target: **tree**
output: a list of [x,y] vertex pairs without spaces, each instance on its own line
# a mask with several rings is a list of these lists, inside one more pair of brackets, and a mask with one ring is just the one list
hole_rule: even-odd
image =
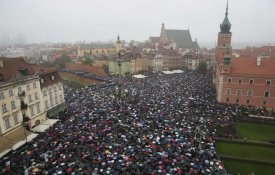
[[197,71],[202,74],[206,74],[207,72],[207,63],[205,61],[201,61],[203,62],[200,62],[198,66]]
[[55,65],[61,68],[65,68],[66,64],[66,63],[71,61],[70,57],[69,57],[67,52],[63,52],[61,58],[57,59],[54,61],[54,65]]

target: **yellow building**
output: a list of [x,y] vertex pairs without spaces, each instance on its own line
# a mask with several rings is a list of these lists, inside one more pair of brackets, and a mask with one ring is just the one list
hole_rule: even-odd
[[79,45],[78,48],[77,52],[78,58],[82,58],[85,56],[89,55],[100,56],[98,57],[105,56],[111,56],[115,54],[122,50],[123,48],[122,41],[121,43],[120,38],[118,35],[116,43],[112,44],[108,43],[99,43],[83,44]]
[[39,77],[30,69],[28,64],[21,58],[0,58],[0,103],[1,107],[0,120],[0,135],[3,135],[17,128],[22,126],[22,121],[25,120],[29,128],[38,125],[46,119],[46,114],[42,105],[41,102],[42,97],[40,87]]
[[145,55],[141,55],[137,54],[135,58],[131,59],[131,73],[134,74],[139,73],[141,71],[148,71],[149,65],[149,60],[147,56]]

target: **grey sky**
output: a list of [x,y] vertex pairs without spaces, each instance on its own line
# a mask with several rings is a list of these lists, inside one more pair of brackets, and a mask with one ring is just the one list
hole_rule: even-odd
[[[27,42],[61,42],[90,41],[108,41],[117,37],[115,36],[119,33],[122,39],[143,41],[150,36],[158,36],[160,33],[161,23],[164,22],[167,29],[190,29],[191,35],[193,39],[198,38],[199,43],[207,43],[214,46],[219,30],[219,24],[223,21],[225,10],[226,0],[0,0],[0,36],[8,35],[13,39],[21,39],[23,34]],[[256,43],[275,43],[275,0],[229,0],[229,19],[232,24],[233,42]]]

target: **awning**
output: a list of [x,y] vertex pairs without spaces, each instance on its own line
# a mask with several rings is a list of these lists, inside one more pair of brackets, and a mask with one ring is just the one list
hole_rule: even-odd
[[20,147],[26,143],[26,140],[24,140],[17,142],[14,146],[13,144],[12,150],[16,150]]
[[45,125],[41,124],[37,126],[33,128],[32,127],[32,131],[37,132],[45,132],[49,127],[50,129],[50,125]]
[[60,120],[57,119],[48,119],[46,120],[42,123],[40,124],[45,125],[50,125],[51,126]]
[[3,157],[11,151],[11,149],[8,149],[0,153],[0,158],[2,158]]
[[141,79],[147,77],[141,74],[137,74],[139,75],[133,75],[134,79],[135,78]]
[[38,136],[38,134],[32,133],[27,137],[27,141],[30,142],[31,141]]

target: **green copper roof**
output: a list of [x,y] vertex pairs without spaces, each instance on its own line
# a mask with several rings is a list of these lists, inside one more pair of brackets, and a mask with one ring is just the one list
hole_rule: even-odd
[[192,40],[191,37],[189,30],[166,30],[167,35],[169,40],[172,40],[177,43],[177,47],[180,48],[194,48],[194,45]]

